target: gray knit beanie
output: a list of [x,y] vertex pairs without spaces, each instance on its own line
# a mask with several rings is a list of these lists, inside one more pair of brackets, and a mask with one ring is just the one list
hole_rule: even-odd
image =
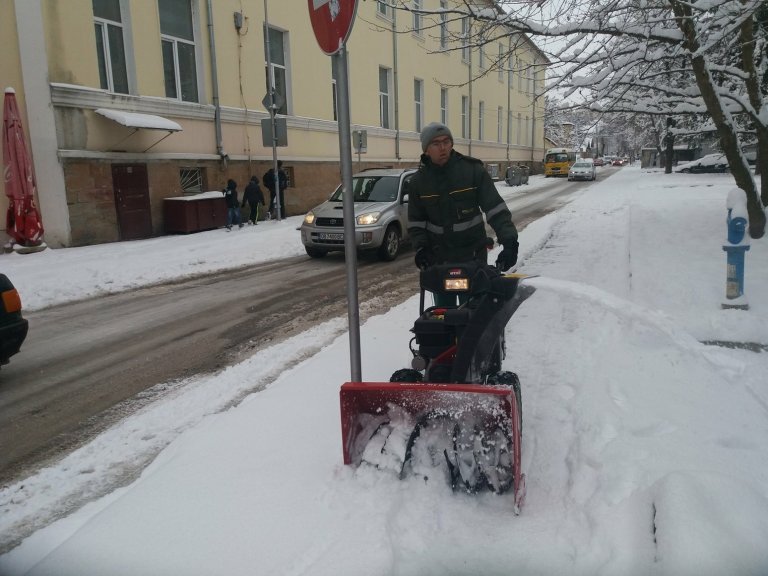
[[438,122],[433,122],[424,127],[421,132],[420,139],[421,139],[422,151],[425,152],[429,144],[436,138],[440,136],[447,135],[453,143],[453,138],[451,132],[447,126]]

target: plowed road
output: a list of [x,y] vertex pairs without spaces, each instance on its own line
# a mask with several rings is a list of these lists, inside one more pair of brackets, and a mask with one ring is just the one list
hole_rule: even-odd
[[[199,373],[214,372],[278,340],[287,338],[322,320],[347,314],[345,265],[341,254],[332,254],[320,261],[301,256],[193,279],[26,313],[31,328],[21,353],[0,371],[0,483],[24,477],[36,468],[84,443],[98,432],[152,399],[141,393],[155,385]],[[367,313],[381,313],[418,292],[418,277],[408,248],[394,262],[384,263],[364,255],[359,258],[358,282],[360,304],[378,296],[376,309]],[[549,180],[545,188],[525,193],[508,201],[518,228],[565,203],[570,195],[588,185]]]

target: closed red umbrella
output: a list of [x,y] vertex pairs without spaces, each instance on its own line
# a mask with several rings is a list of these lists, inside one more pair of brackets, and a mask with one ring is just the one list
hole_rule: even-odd
[[5,192],[9,199],[6,227],[7,233],[20,245],[26,247],[40,246],[43,242],[43,227],[36,204],[36,186],[31,162],[24,139],[24,134],[14,89],[6,87],[5,92],[3,116],[3,155]]

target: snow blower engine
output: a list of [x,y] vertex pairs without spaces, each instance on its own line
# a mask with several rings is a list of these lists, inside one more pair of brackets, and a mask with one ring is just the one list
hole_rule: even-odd
[[[340,394],[344,463],[353,466],[368,465],[395,471],[401,479],[413,474],[428,479],[442,474],[454,489],[473,493],[485,490],[500,493],[513,489],[516,513],[522,504],[525,492],[525,478],[520,469],[522,410],[519,380],[514,372],[500,371],[505,352],[504,328],[520,304],[534,292],[534,287],[520,282],[527,276],[516,274],[503,274],[482,260],[453,264],[436,264],[420,272],[420,313],[412,329],[411,351],[413,355],[412,367],[396,371],[387,382],[346,382],[341,388]],[[439,301],[451,300],[445,296],[454,295],[455,304],[425,307],[426,291],[441,295]]]

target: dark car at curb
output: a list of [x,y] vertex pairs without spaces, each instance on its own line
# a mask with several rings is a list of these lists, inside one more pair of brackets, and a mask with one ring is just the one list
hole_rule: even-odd
[[22,309],[20,296],[9,278],[5,274],[0,274],[0,366],[8,363],[11,356],[18,353],[27,335],[28,329],[28,321],[22,317]]

